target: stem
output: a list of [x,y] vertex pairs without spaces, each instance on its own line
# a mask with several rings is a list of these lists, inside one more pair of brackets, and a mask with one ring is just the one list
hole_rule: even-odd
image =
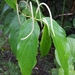
[[62,12],[61,23],[62,28],[63,26],[63,20],[64,16],[63,13],[64,15],[65,4],[65,0],[63,2],[63,8]]
[[18,4],[16,3],[17,14],[19,23],[20,23],[21,26],[22,24],[20,20],[19,13],[18,9],[19,11],[18,6]]
[[[40,3],[36,11],[37,14],[38,11],[40,6],[42,5],[46,6],[46,7],[48,10],[50,17],[51,27],[53,35],[55,36],[54,30],[53,27],[52,17],[50,9],[47,4],[43,3]],[[50,29],[49,32],[50,34]]]
[[20,39],[23,40],[24,40],[28,38],[32,33],[34,29],[34,17],[33,12],[32,3],[30,2],[31,11],[32,17],[32,24],[33,22],[32,26],[32,30],[31,31],[26,37]]
[[[39,11],[40,21],[41,19],[41,11],[39,7]],[[36,0],[38,7],[39,5],[39,4],[38,0]],[[36,14],[35,19],[37,15],[37,10],[36,12]],[[41,22],[41,28],[42,26],[42,20]]]

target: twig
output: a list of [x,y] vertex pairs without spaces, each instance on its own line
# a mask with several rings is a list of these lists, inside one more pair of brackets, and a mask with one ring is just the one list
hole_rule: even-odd
[[62,15],[65,16],[70,16],[74,14],[72,13],[64,13],[66,14],[61,14],[57,15],[54,17],[53,18],[55,19],[62,16]]

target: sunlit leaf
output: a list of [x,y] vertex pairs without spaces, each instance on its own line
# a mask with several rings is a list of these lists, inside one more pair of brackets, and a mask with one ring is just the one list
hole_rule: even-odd
[[[57,51],[60,62],[61,66],[64,70],[64,75],[68,75],[69,72],[68,67],[68,62],[70,54],[70,50],[69,43],[68,43],[66,38],[66,34],[63,28],[60,27],[57,22],[53,20],[53,27],[55,35],[55,36],[52,34],[51,34],[53,41],[54,44]],[[50,24],[50,19],[46,17],[45,19],[48,21],[48,25],[50,26],[50,31],[52,32],[52,30]]]
[[66,39],[66,35],[64,30],[54,21],[53,20],[54,33],[55,31],[55,36],[52,35],[53,42],[56,48],[58,55],[61,65],[64,70],[64,75],[68,75],[69,71],[68,70],[68,62],[70,54],[70,50],[69,45]]
[[40,46],[41,56],[43,56],[47,55],[50,49],[52,43],[51,38],[52,37],[48,35],[48,29],[46,25],[45,24],[43,31],[41,42],[40,41]]
[[18,49],[17,52],[18,53],[17,56],[19,65],[21,69],[22,74],[25,75],[30,75],[34,66],[35,66],[36,62],[37,49],[38,45],[38,40],[39,34],[40,32],[39,27],[36,21],[35,20],[34,26],[34,30],[32,34],[31,34],[27,39],[23,40],[20,39],[25,37],[31,32],[32,28],[32,24],[33,24],[31,19],[28,19],[28,20],[24,22],[21,28],[19,36],[18,44],[17,49]]

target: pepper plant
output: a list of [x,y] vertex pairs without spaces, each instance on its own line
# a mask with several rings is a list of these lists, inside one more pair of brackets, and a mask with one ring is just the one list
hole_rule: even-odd
[[[10,32],[9,33],[9,41],[11,48],[11,49],[15,55],[18,61],[19,66],[21,70],[22,75],[31,75],[32,69],[33,69],[37,62],[36,58],[38,51],[38,47],[40,43],[40,48],[41,55],[42,57],[47,55],[52,44],[52,41],[55,47],[55,53],[56,61],[60,67],[57,67],[58,71],[58,75],[75,75],[74,66],[75,59],[74,55],[75,57],[74,43],[75,39],[67,37],[66,36],[65,30],[53,19],[51,13],[50,9],[45,3],[41,3],[37,0],[33,0],[29,1],[31,0],[23,1],[23,0],[18,3],[17,0],[5,0],[5,1],[10,7],[14,9],[14,10],[7,15],[4,22],[5,28],[4,28],[6,33]],[[47,17],[43,16],[43,15],[40,8],[42,7],[45,6],[48,10],[50,17]],[[40,28],[38,22],[39,21],[41,25],[45,25],[44,26],[42,30],[42,35],[41,40],[39,43],[38,37],[39,39],[40,32]],[[33,2],[37,4],[36,7],[31,3]]]

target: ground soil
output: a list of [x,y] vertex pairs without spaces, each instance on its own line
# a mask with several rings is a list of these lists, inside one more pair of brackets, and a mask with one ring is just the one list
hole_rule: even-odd
[[[48,55],[44,57],[41,58],[40,55],[40,53],[38,53],[37,58],[37,63],[33,70],[32,71],[32,75],[52,75],[51,72],[52,69],[55,68],[54,59],[55,58],[54,55],[54,49],[51,49]],[[16,58],[12,52],[11,50],[7,50],[3,51],[0,50],[0,61],[4,62],[5,63],[9,61],[10,59],[10,63],[11,62],[18,65],[17,62]],[[0,64],[0,68],[4,69],[2,70],[5,71],[9,69],[5,67],[4,68],[4,64]],[[11,75],[10,73],[9,75]],[[2,75],[3,75],[3,74],[2,73]]]

